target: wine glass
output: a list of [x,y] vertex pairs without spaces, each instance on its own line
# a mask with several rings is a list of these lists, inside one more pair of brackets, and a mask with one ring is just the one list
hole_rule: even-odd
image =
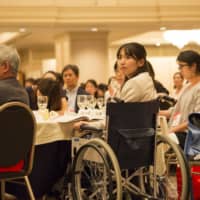
[[102,116],[104,112],[103,109],[104,105],[105,101],[104,103],[104,98],[103,97],[99,97],[98,99],[97,97],[97,104],[99,109],[97,113],[98,113],[99,116]]
[[102,97],[98,97],[97,100],[97,104],[99,109],[101,110],[103,108],[104,104],[104,98]]
[[90,109],[94,109],[96,105],[96,98],[92,95],[87,95],[87,108]]
[[48,102],[48,98],[49,97],[40,95],[38,96],[37,97],[37,101],[38,109],[39,113],[43,120],[48,120],[49,118],[49,112],[47,108]]
[[37,97],[37,101],[38,109],[41,110],[45,110],[47,108],[48,102],[48,97],[47,96],[43,96],[41,95]]
[[85,109],[87,105],[86,106],[87,102],[86,99],[86,95],[77,95],[77,104],[80,110],[79,109],[79,114],[84,114],[84,109]]

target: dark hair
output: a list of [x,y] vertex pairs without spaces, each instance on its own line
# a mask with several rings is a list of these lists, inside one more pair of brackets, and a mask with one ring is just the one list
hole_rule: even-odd
[[[182,74],[180,73],[182,72],[175,72],[173,75],[173,80],[175,76],[178,75],[179,75],[182,80],[184,80],[184,78]],[[173,88],[175,89],[176,87],[174,84]]]
[[[101,83],[98,85],[98,89],[97,92],[98,90],[97,94],[98,92],[98,97],[103,97],[104,98],[105,97],[105,93],[108,89],[108,87],[105,83]],[[102,94],[101,96],[99,92],[100,92],[101,90]]]
[[132,75],[132,77],[144,72],[147,72],[148,71],[146,63],[146,58],[147,54],[145,49],[144,46],[138,43],[132,42],[134,43],[128,43],[124,44],[121,46],[120,47],[117,52],[117,59],[119,59],[121,50],[124,49],[126,56],[129,56],[137,60],[144,59],[144,64],[143,66],[138,68],[136,72]]
[[45,72],[43,76],[43,77],[47,74],[52,74],[55,78],[56,80],[60,82],[60,84],[63,84],[63,80],[61,74],[52,70],[48,70],[50,71]]
[[72,70],[77,77],[79,76],[79,69],[77,65],[67,64],[69,65],[66,65],[63,69],[61,74],[63,78],[63,76],[64,72],[68,70]]
[[114,77],[115,76],[110,76],[112,77],[109,77],[107,85],[109,86],[111,82]]
[[151,77],[153,81],[155,89],[156,89],[157,93],[164,93],[169,94],[169,92],[162,84],[162,83],[157,80],[155,80],[155,74],[152,64],[151,65],[150,61],[147,60],[146,63],[147,69],[149,73],[149,74]]
[[199,74],[200,72],[200,54],[198,52],[191,50],[186,50],[181,52],[180,52],[178,56],[177,57],[177,61],[185,62],[190,66],[195,63],[196,63],[197,67],[196,68],[196,73]]
[[182,76],[181,72],[176,72],[173,74],[173,78],[177,75],[178,75],[182,78],[180,79],[184,79],[183,74]]
[[24,81],[27,82],[29,82],[33,84],[35,84],[35,79],[33,78],[28,78]]
[[146,63],[149,74],[152,78],[154,81],[155,77],[155,73],[152,65],[147,59]]
[[117,72],[118,68],[117,70],[118,66],[117,60],[114,64],[114,71]]
[[90,79],[86,81],[85,86],[86,88],[87,83],[91,83],[96,89],[95,93],[94,94],[94,95],[96,98],[98,94],[97,93],[98,84],[97,83],[94,79]]
[[96,89],[98,86],[97,82],[93,79],[88,79],[85,84],[86,87],[87,83],[91,83]]
[[48,106],[47,106],[49,110],[60,110],[61,108],[61,92],[60,85],[59,81],[54,80],[49,78],[42,78],[38,84],[38,88],[42,95],[48,96]]
[[108,88],[107,84],[103,83],[99,83],[98,88],[98,89],[104,91],[102,92],[106,92],[108,89]]

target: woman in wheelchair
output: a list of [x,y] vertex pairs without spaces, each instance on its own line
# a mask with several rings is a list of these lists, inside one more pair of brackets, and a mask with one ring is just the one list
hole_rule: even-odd
[[119,69],[125,74],[126,78],[126,80],[122,87],[118,97],[125,102],[142,102],[151,100],[156,98],[156,92],[155,90],[153,81],[148,72],[146,56],[147,56],[146,50],[145,49],[141,44],[137,43],[128,43],[123,45],[119,48],[119,49],[117,53],[117,60]]
[[[166,150],[172,148],[176,158],[176,166],[181,166],[180,172],[183,183],[179,194],[180,200],[184,200],[188,199],[189,188],[188,183],[188,168],[182,152],[179,152],[179,147],[166,137],[162,135],[157,137],[156,130],[156,116],[158,112],[158,106],[157,102],[152,100],[157,99],[157,95],[153,81],[148,71],[146,58],[147,54],[144,46],[138,43],[128,43],[121,46],[117,52],[117,63],[119,68],[124,74],[126,78],[119,92],[113,99],[124,103],[111,103],[107,104],[107,115],[109,119],[108,124],[105,120],[94,122],[79,122],[74,125],[77,130],[84,124],[107,129],[108,144],[102,140],[97,138],[91,140],[84,145],[80,147],[74,159],[73,166],[73,172],[75,175],[72,182],[73,193],[77,200],[82,199],[90,199],[89,197],[97,195],[102,196],[102,191],[106,193],[106,198],[98,198],[101,199],[114,199],[118,200],[125,199],[143,200],[144,199],[167,200],[172,190],[167,191],[167,180],[175,177],[174,173],[167,173],[166,160],[162,161],[162,157],[156,157],[160,152],[164,154]],[[88,149],[92,150],[102,158],[105,168],[106,176],[106,187],[101,184],[99,176],[94,176],[93,172],[98,175],[103,173],[96,173],[97,172],[102,172],[101,168],[93,170],[93,165],[91,168],[83,167],[88,160]],[[88,179],[91,184],[89,188],[82,187],[82,178],[85,173],[90,175]],[[158,173],[157,167],[164,161],[162,169]],[[149,128],[152,132],[147,135],[143,128]],[[135,144],[138,149],[133,154],[132,144]],[[119,168],[127,170],[124,175]],[[139,145],[138,140],[146,142]],[[131,147],[127,146],[129,141],[131,141]],[[177,197],[177,188],[174,186],[176,193]],[[124,140],[122,136],[129,139]],[[108,150],[111,146],[112,150]],[[123,149],[121,153],[119,149]],[[105,160],[103,155],[105,152]],[[125,163],[121,163],[122,159]],[[88,173],[88,169],[92,170]],[[165,149],[162,148],[164,145]],[[152,102],[154,103],[152,107]]]
[[[177,62],[179,66],[180,71],[183,76],[188,82],[183,89],[181,94],[174,108],[167,111],[160,111],[160,114],[165,116],[169,118],[169,131],[170,135],[175,132],[175,136],[177,136],[181,147],[184,148],[185,140],[187,132],[188,124],[188,115],[194,112],[200,112],[200,55],[198,52],[190,50],[185,50],[187,51],[182,51],[177,57]],[[173,136],[171,137],[174,137],[174,133]]]
[[[125,81],[123,85],[122,86],[120,91],[115,94],[117,95],[110,100],[116,102],[122,101],[125,102],[143,102],[150,101],[156,99],[157,95],[152,78],[149,74],[148,69],[146,57],[147,57],[147,54],[145,49],[144,46],[138,43],[128,43],[123,45],[122,45],[117,52],[117,62],[118,70],[120,70],[125,76]],[[92,122],[78,122],[73,126],[77,129],[83,128],[83,124],[89,124],[90,126],[94,126],[98,128],[105,128],[105,120],[100,120],[102,121]],[[132,196],[132,199],[139,199],[135,196]]]
[[[125,81],[123,85],[122,86],[120,91],[116,93],[116,97],[113,97],[114,101],[118,100],[126,102],[142,102],[149,101],[155,99],[156,99],[157,96],[153,81],[148,71],[147,61],[146,56],[147,58],[147,53],[143,45],[136,43],[132,42],[134,43],[127,43],[123,45],[118,49],[117,54],[117,63],[118,69],[124,73],[125,75]],[[77,122],[74,126],[75,129],[80,129],[81,124],[90,124],[91,126],[95,126],[99,128],[103,128],[105,125],[105,121],[92,122],[80,121],[82,122]]]

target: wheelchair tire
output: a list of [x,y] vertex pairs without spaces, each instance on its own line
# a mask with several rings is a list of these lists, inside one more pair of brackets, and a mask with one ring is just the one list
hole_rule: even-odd
[[[163,186],[167,195],[166,199],[173,198],[169,196],[173,194],[170,193],[177,192],[177,199],[184,200],[189,199],[190,191],[190,172],[188,163],[184,154],[180,146],[175,143],[168,137],[167,136],[158,134],[156,137],[156,148],[155,152],[157,156],[159,152],[160,154],[160,149],[157,148],[161,145],[165,148],[164,158],[164,161],[166,169],[163,173],[160,174],[156,173],[156,178],[158,181],[161,180],[159,185],[159,189],[158,194],[161,190],[163,194]],[[160,163],[158,165],[158,159],[156,163],[155,161],[155,169],[158,169],[157,168]],[[174,187],[170,189],[169,184]],[[178,176],[177,171],[179,171],[179,175]]]
[[[97,199],[120,200],[122,194],[121,177],[119,165],[117,160],[112,150],[107,143],[100,139],[92,139],[88,142],[82,146],[80,148],[75,156],[73,163],[72,172],[72,194],[74,199],[76,200],[93,199]],[[95,155],[95,159],[92,158],[91,155]]]

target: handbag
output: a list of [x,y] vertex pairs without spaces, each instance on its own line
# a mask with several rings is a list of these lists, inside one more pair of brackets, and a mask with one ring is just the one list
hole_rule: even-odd
[[200,154],[200,113],[198,113],[194,112],[196,113],[191,113],[188,118],[189,123],[188,126],[188,132],[186,138],[185,144],[184,151],[187,156],[194,156],[198,154]]

